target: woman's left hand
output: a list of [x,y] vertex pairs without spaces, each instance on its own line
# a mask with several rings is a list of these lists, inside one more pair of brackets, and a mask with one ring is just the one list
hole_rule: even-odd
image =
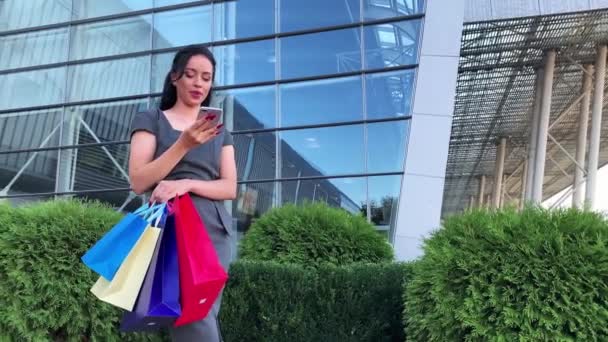
[[159,183],[154,190],[150,198],[150,202],[160,203],[164,203],[176,196],[180,196],[190,191],[189,186],[187,180],[164,180]]

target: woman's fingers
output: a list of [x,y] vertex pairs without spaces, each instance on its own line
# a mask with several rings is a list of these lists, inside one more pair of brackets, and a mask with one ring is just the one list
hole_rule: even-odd
[[211,127],[213,124],[213,120],[217,117],[214,115],[208,115],[204,116],[201,116],[193,125],[195,130],[198,130],[203,129],[206,127]]
[[196,120],[192,126],[193,129],[196,130],[200,129],[200,128],[206,124],[210,123],[209,122],[208,118],[204,116],[201,116]]
[[214,136],[214,133],[213,128],[209,128],[207,129],[202,131],[197,134],[196,138],[198,142],[202,144],[203,143],[207,142],[210,138]]

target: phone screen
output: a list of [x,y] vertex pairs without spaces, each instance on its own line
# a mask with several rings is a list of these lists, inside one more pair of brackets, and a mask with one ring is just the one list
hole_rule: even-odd
[[223,115],[223,111],[221,108],[209,107],[201,107],[199,113],[199,118],[201,117],[205,117],[208,115],[215,115],[215,118],[211,122],[215,125],[219,124],[222,119]]

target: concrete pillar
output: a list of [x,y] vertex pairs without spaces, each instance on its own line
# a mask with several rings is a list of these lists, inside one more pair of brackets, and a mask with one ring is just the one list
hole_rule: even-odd
[[504,137],[500,139],[500,142],[497,148],[496,157],[496,163],[494,177],[494,185],[492,203],[492,208],[498,209],[500,206],[502,191],[503,178],[504,170],[504,165],[506,154],[506,138]]
[[600,146],[602,113],[605,78],[606,62],[608,46],[599,46],[595,66],[595,77],[594,94],[593,98],[591,124],[589,144],[588,170],[587,175],[586,192],[585,196],[587,205],[592,209],[594,208],[596,195],[598,163]]
[[552,99],[552,91],[554,70],[556,55],[555,50],[551,50],[546,53],[543,81],[542,101],[541,103],[536,151],[533,184],[532,201],[535,203],[541,203],[543,198],[543,186],[545,166],[548,131]]
[[476,204],[476,199],[474,195],[471,195],[470,197],[469,206],[469,210],[471,210],[475,208]]
[[509,176],[503,173],[503,177],[501,189],[501,194],[499,206],[501,208],[505,207],[507,200],[507,192],[508,184],[507,184]]
[[525,160],[524,163],[521,178],[521,187],[520,191],[519,208],[521,210],[523,209],[525,205],[526,199],[525,195],[526,195],[527,182],[529,170],[529,164],[528,160]]
[[534,106],[530,120],[531,129],[528,147],[528,157],[527,161],[528,167],[528,171],[526,176],[525,199],[527,201],[532,201],[533,186],[534,180],[534,174],[536,158],[536,147],[538,139],[538,131],[540,112],[542,97],[542,90],[544,71],[539,69],[536,76],[535,95]]
[[[587,137],[591,91],[592,79],[590,75],[593,71],[593,67],[590,65],[586,65],[585,68],[586,72],[583,73],[583,77],[582,92],[584,96],[581,103],[579,118],[577,142],[575,158],[578,164],[584,167],[585,163],[585,159],[587,142]],[[574,176],[573,187],[572,206],[580,208],[583,204],[584,194],[584,186],[583,182],[584,178],[584,172],[576,165]]]
[[486,176],[484,175],[483,174],[480,178],[480,182],[478,196],[478,207],[481,208],[484,206],[485,193],[486,181]]

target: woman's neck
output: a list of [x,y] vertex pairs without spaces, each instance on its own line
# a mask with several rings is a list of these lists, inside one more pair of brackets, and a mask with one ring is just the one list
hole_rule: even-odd
[[178,99],[175,104],[171,109],[171,111],[177,114],[185,116],[189,118],[196,118],[198,115],[200,108],[201,107],[195,106],[188,106],[186,105]]

